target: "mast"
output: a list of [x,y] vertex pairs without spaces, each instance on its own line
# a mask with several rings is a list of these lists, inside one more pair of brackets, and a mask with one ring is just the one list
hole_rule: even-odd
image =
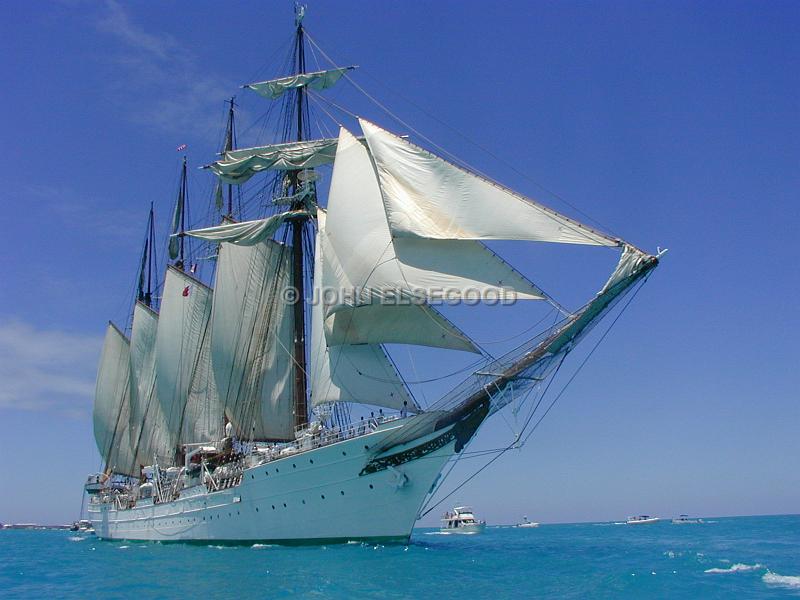
[[155,259],[154,257],[155,245],[154,218],[153,203],[151,203],[147,224],[145,240],[143,248],[142,259],[139,274],[137,300],[145,304],[149,307],[152,303],[152,276]]
[[180,247],[179,260],[177,264],[181,270],[185,270],[184,268],[185,224],[185,207],[186,197],[187,175],[187,158],[184,154],[182,165],[182,171],[178,202],[180,207],[180,235],[179,233]]
[[[306,368],[305,333],[304,251],[303,234],[305,219],[292,220],[292,282],[296,295],[294,303],[294,338],[293,357],[295,365],[294,372],[294,420],[296,428],[304,427],[308,420]],[[304,32],[302,24],[305,7],[297,4],[295,8],[297,65],[297,72],[301,74],[306,72],[304,45]],[[296,88],[296,111],[297,141],[303,141],[304,113],[306,102],[304,85]],[[292,173],[292,194],[298,193],[300,186],[299,171]],[[303,201],[297,201],[291,205],[293,210],[299,210],[303,206]]]
[[151,201],[148,226],[149,224],[149,230],[148,234],[149,238],[148,242],[149,248],[148,247],[147,287],[147,291],[144,296],[144,302],[149,308],[152,304],[152,279],[154,263],[155,237],[154,219],[153,202]]
[[[229,101],[229,108],[224,149],[224,153],[233,150],[235,146],[235,123],[234,116],[235,96],[232,96]],[[227,218],[233,218],[233,185],[229,184],[227,192]]]

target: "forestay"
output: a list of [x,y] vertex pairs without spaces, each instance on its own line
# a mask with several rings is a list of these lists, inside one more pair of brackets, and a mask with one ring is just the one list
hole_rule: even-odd
[[93,424],[96,443],[106,468],[116,473],[134,475],[134,459],[128,430],[130,411],[129,367],[130,347],[129,340],[110,322],[106,332],[98,369],[93,412]]
[[457,240],[484,240],[501,239],[612,246],[620,246],[619,241],[539,204],[495,183],[459,167],[365,120],[359,119],[377,168],[389,223],[393,235],[403,238],[412,237]]

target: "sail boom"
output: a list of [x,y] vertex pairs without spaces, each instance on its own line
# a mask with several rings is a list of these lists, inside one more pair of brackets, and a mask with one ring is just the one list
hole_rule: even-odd
[[345,67],[306,73],[302,73],[255,83],[246,84],[241,87],[245,89],[251,89],[262,96],[272,100],[279,98],[288,90],[300,88],[306,88],[319,91],[329,88],[336,84],[347,71],[357,68],[355,65]]
[[334,138],[324,138],[320,139],[291,142],[227,151],[221,159],[203,167],[212,171],[226,184],[243,184],[257,173],[268,170],[294,171],[314,168],[332,163],[335,157],[338,140]]
[[209,241],[221,243],[225,242],[243,246],[251,246],[269,239],[285,222],[300,218],[308,218],[310,213],[303,210],[295,210],[277,214],[264,219],[232,223],[227,223],[217,226],[194,230],[186,231],[186,235]]

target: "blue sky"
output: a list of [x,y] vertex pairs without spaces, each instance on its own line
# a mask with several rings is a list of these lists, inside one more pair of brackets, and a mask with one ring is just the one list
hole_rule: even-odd
[[[671,248],[664,262],[526,446],[507,454],[452,498],[474,504],[490,522],[514,522],[524,514],[541,521],[618,519],[632,513],[728,515],[796,512],[800,499],[799,317],[796,307],[800,281],[795,255],[800,181],[799,4],[791,2],[461,2],[317,2],[309,8],[306,26],[313,37],[339,64],[359,64],[354,79],[415,129],[501,182],[574,215],[561,197],[616,233],[647,249]],[[164,226],[174,194],[179,163],[176,145],[187,142],[193,167],[211,159],[220,139],[226,97],[240,93],[242,143],[267,142],[257,122],[266,104],[237,90],[239,84],[275,75],[292,34],[290,2],[97,3],[67,1],[16,5],[0,23],[0,129],[6,150],[0,165],[3,229],[6,233],[0,283],[0,521],[67,521],[78,513],[82,478],[99,463],[90,428],[94,373],[106,320],[125,322],[147,210],[151,199]],[[547,261],[549,249],[508,248],[507,258],[546,289],[560,289],[574,308],[573,282],[596,288],[608,270],[589,274],[596,263],[573,251],[568,269]],[[478,340],[496,339],[526,328],[524,307],[512,318],[488,310],[475,323]],[[329,96],[397,132],[404,128],[345,85]],[[498,418],[481,429],[475,448],[506,445],[514,425]],[[206,207],[211,179],[193,171],[192,198]],[[431,400],[447,388],[424,391]]]

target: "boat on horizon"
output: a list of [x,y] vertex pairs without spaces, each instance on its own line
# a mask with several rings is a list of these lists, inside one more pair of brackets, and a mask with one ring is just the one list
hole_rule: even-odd
[[704,522],[703,519],[697,518],[690,518],[687,514],[683,514],[678,517],[672,519],[672,524],[699,524]]
[[661,520],[659,517],[646,515],[640,515],[638,516],[631,516],[626,519],[626,524],[630,525],[643,524],[650,524],[658,522]]
[[[286,64],[291,74],[243,86],[276,106],[258,124],[273,123],[275,135],[262,146],[237,148],[234,98],[229,101],[223,148],[206,169],[217,177],[207,220],[196,225],[188,220],[188,168],[184,155],[169,237],[157,240],[151,203],[127,323],[107,325],[97,376],[93,422],[104,469],[87,480],[88,516],[100,539],[314,543],[356,540],[408,542],[416,520],[433,509],[445,466],[459,459],[482,423],[530,391],[546,394],[548,380],[595,325],[648,277],[661,258],[526,197],[401,135],[347,111],[349,129],[332,119],[336,136],[314,139],[312,132],[328,130],[325,90],[349,78],[354,67],[335,64],[308,70],[305,51],[311,43],[317,56],[328,57],[303,28],[304,6],[296,7],[294,43]],[[601,288],[576,310],[566,308],[485,244],[494,240],[546,244],[556,249],[579,245],[615,252],[617,261]],[[436,306],[471,300],[537,302],[553,316],[532,339],[498,358],[490,355]],[[421,405],[389,355],[395,344],[479,355],[477,369],[471,360],[462,383],[430,405]]]
[[474,512],[470,507],[464,506],[453,508],[452,513],[448,512],[444,514],[441,520],[442,524],[440,531],[444,533],[467,534],[482,533],[486,527],[486,521],[476,519]]
[[515,525],[516,528],[534,528],[538,527],[541,523],[530,521],[527,516],[523,516],[523,521]]

